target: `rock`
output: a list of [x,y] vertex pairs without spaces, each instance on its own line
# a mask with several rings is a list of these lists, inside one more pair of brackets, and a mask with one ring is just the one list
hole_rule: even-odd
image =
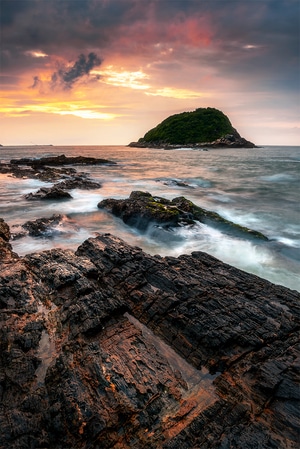
[[52,187],[44,187],[40,188],[37,192],[33,193],[26,194],[25,197],[28,200],[62,200],[71,199],[72,197],[69,193],[59,186],[59,184],[57,184]]
[[0,173],[8,174],[14,177],[19,178],[23,178],[38,179],[42,181],[51,182],[58,180],[63,179],[70,176],[74,176],[76,174],[76,170],[73,168],[58,168],[43,166],[36,168],[24,166],[20,166],[15,164],[7,163],[0,163]]
[[[151,256],[107,233],[84,242],[76,251],[53,249],[7,262],[0,259],[0,426],[0,447],[18,448],[51,447],[58,449],[85,448],[209,448],[219,449],[230,448],[297,449],[299,432],[299,346],[300,294],[234,268],[204,253],[198,252],[178,258]],[[0,222],[6,235],[8,228]]]
[[92,180],[83,175],[79,176],[76,176],[72,178],[65,180],[56,185],[60,188],[67,190],[77,189],[86,190],[98,189],[102,187],[101,183]]
[[9,243],[11,236],[10,230],[9,227],[5,221],[1,218],[0,219],[0,260],[5,261],[9,260],[12,258],[18,258],[17,254],[13,253],[11,244]]
[[171,201],[161,197],[153,197],[149,192],[133,191],[128,199],[123,200],[111,199],[106,199],[98,203],[98,208],[105,209],[114,215],[121,218],[125,223],[142,231],[148,231],[150,226],[160,226],[165,230],[169,230],[175,227],[182,226],[189,226],[193,225],[198,221],[219,229],[224,232],[245,238],[267,241],[269,239],[261,233],[236,224],[227,220],[216,213],[202,208],[196,205],[184,197],[179,197],[175,198]]
[[40,188],[37,192],[33,193],[26,194],[25,197],[28,200],[33,200],[66,199],[70,199],[73,197],[66,190],[77,189],[75,188],[87,190],[96,189],[100,188],[103,185],[88,178],[84,175],[81,176],[77,176],[73,178],[65,180],[59,183],[54,184],[52,187],[44,187]]
[[9,227],[5,221],[1,218],[0,219],[0,238],[5,241],[7,242],[9,241],[11,236]]
[[104,159],[82,156],[72,157],[68,157],[63,154],[62,155],[56,156],[45,157],[38,159],[27,158],[17,159],[13,159],[9,162],[12,164],[21,165],[25,165],[35,167],[35,168],[47,165],[53,166],[70,165],[101,165],[105,164],[114,165],[117,163],[112,161]]
[[194,186],[187,183],[183,181],[174,179],[164,180],[162,180],[158,179],[157,182],[161,182],[165,185],[170,186],[175,186],[187,188],[194,189]]
[[[45,237],[50,238],[58,234],[62,235],[64,234],[68,235],[69,229],[65,229],[64,226],[66,224],[74,229],[78,230],[76,223],[65,215],[59,214],[55,214],[48,218],[42,218],[32,221],[28,221],[21,225],[22,231],[12,232],[12,239],[15,240],[26,236],[27,235],[34,237]],[[15,225],[14,228],[20,228],[20,225]]]
[[[25,198],[29,200],[61,200],[70,199],[73,197],[66,191],[78,188],[88,190],[102,188],[102,184],[89,178],[86,173],[77,173],[74,168],[64,168],[60,169],[46,166],[47,163],[53,163],[53,165],[73,164],[105,164],[111,162],[101,159],[79,157],[73,158],[62,155],[57,157],[37,159],[28,159],[12,160],[10,164],[5,163],[0,165],[0,173],[11,174],[15,177],[22,178],[28,178],[39,179],[43,181],[50,182],[61,181],[50,187],[43,187],[36,192],[25,195]],[[21,168],[18,164],[22,165]]]

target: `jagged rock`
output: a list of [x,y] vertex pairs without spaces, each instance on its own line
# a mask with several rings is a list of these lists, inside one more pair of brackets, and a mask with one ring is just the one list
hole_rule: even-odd
[[[0,173],[11,173],[16,177],[25,177],[43,180],[44,181],[53,181],[71,176],[73,176],[73,179],[68,179],[65,181],[70,187],[67,188],[76,188],[79,183],[85,184],[85,188],[97,188],[100,184],[83,178],[87,175],[83,174],[78,175],[74,168],[53,168],[57,166],[74,165],[115,165],[116,162],[105,159],[81,156],[75,157],[68,157],[64,155],[47,157],[36,159],[31,158],[13,159],[8,163],[0,163]],[[86,187],[89,181],[91,187]],[[71,186],[72,184],[76,187]]]
[[53,166],[70,165],[99,165],[107,164],[114,165],[117,163],[112,161],[104,159],[82,156],[72,157],[68,157],[63,154],[62,155],[56,156],[45,157],[38,159],[29,158],[13,159],[9,162],[12,164],[21,165],[25,165],[35,167],[35,168],[47,165]]
[[84,176],[77,176],[73,178],[65,180],[59,183],[54,184],[52,187],[44,187],[40,188],[37,192],[26,194],[25,197],[28,200],[38,200],[61,199],[70,199],[73,197],[66,191],[78,188],[86,190],[101,188],[99,187],[103,186],[99,183],[87,178],[83,175]]
[[101,183],[92,180],[84,176],[75,176],[75,177],[68,179],[65,180],[55,185],[65,190],[80,189],[84,190],[88,190],[97,189],[102,187]]
[[[66,223],[77,230],[78,228],[75,222],[69,218],[65,215],[59,214],[53,214],[51,217],[47,218],[44,217],[33,221],[28,221],[21,225],[16,225],[13,227],[19,229],[16,231],[12,228],[12,239],[15,240],[26,236],[27,235],[34,237],[45,237],[50,238],[55,235],[62,234],[68,234],[69,230],[65,230],[62,226]],[[23,229],[20,232],[19,228]]]
[[0,219],[0,260],[9,260],[13,257],[14,258],[18,258],[17,254],[13,253],[11,244],[9,242],[11,235],[9,227],[5,221],[1,218]]
[[[10,164],[4,163],[0,163],[0,173],[10,174],[15,177],[22,178],[26,178],[39,179],[48,182],[54,182],[60,179],[60,182],[55,184],[51,187],[43,187],[36,192],[25,195],[25,198],[29,200],[52,200],[71,199],[72,197],[67,191],[75,188],[88,190],[93,189],[97,189],[102,187],[101,183],[90,179],[86,173],[77,173],[74,168],[64,168],[60,169],[46,166],[47,162],[53,161],[53,165],[76,164],[104,164],[112,162],[100,159],[81,157],[72,158],[62,155],[62,156],[38,159],[28,159],[12,160]],[[21,168],[18,164],[22,165]]]
[[6,263],[0,259],[0,429],[0,447],[19,448],[46,447],[58,449],[89,448],[171,449],[180,448],[230,448],[297,449],[299,439],[299,343],[300,297],[298,293],[243,272],[201,252],[179,258],[151,256],[113,236],[106,234],[84,242],[76,252],[57,249],[34,254]]
[[194,189],[194,186],[187,183],[183,181],[174,179],[164,180],[159,180],[158,178],[157,182],[161,182],[165,185],[170,186],[174,186],[183,187],[187,188]]
[[195,220],[210,225],[230,234],[239,235],[243,236],[244,238],[257,239],[264,241],[269,239],[261,233],[236,224],[227,220],[216,213],[202,208],[196,205],[184,197],[179,197],[175,198],[171,201],[161,197],[153,197],[149,192],[133,191],[128,199],[119,200],[115,199],[105,199],[98,203],[98,208],[105,209],[114,215],[121,218],[127,224],[137,228],[142,231],[148,230],[149,226],[158,225],[165,230],[179,226],[189,226],[195,224]]
[[17,178],[23,178],[38,179],[42,181],[48,182],[52,182],[58,180],[63,179],[70,176],[74,176],[76,174],[76,170],[70,167],[66,168],[58,168],[43,166],[36,168],[31,167],[27,166],[20,166],[15,164],[7,163],[0,163],[0,173],[7,174]]
[[72,197],[68,192],[59,186],[59,184],[55,184],[54,186],[47,188],[49,187],[44,187],[40,188],[37,192],[33,193],[26,194],[25,197],[28,200],[62,200],[71,199]]

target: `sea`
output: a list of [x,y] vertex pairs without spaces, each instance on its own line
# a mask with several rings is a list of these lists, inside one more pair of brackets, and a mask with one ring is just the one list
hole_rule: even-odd
[[[231,265],[277,284],[300,291],[300,146],[267,146],[251,149],[204,149],[180,148],[171,150],[133,148],[126,146],[6,146],[0,147],[0,160],[4,162],[24,157],[35,158],[60,155],[73,156],[81,155],[107,159],[116,162],[116,165],[76,166],[76,171],[88,173],[91,178],[101,183],[103,187],[93,190],[71,190],[72,199],[65,201],[27,201],[23,195],[52,184],[32,179],[18,179],[8,175],[0,174],[0,215],[9,225],[14,235],[25,221],[50,217],[54,214],[62,214],[66,217],[53,233],[37,237],[26,236],[11,241],[13,248],[20,256],[59,247],[75,250],[83,241],[100,233],[110,233],[151,254],[177,256],[195,251],[203,251]],[[148,192],[155,196],[171,199],[182,195],[201,207],[218,213],[226,219],[263,233],[269,238],[267,242],[252,241],[233,235],[229,235],[199,222],[195,226],[177,228],[163,233],[141,232],[124,224],[122,220],[97,207],[98,202],[106,198],[124,199],[137,190]]]

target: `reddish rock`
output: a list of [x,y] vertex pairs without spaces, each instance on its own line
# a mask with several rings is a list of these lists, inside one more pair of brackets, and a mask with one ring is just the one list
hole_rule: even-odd
[[57,249],[34,254],[6,263],[1,260],[0,289],[1,320],[0,325],[0,447],[13,449],[46,448],[64,449],[129,448],[185,449],[190,448],[258,448],[297,449],[299,438],[299,347],[300,297],[298,293],[238,270],[204,253],[199,252],[177,258],[152,256],[106,233],[84,242],[76,252]]

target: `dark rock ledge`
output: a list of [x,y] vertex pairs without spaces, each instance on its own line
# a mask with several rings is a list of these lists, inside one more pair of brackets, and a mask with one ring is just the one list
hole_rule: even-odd
[[209,211],[196,205],[184,197],[178,197],[170,200],[160,197],[153,197],[150,193],[141,191],[133,191],[128,199],[119,200],[115,199],[105,199],[98,203],[98,208],[105,209],[114,215],[121,218],[126,224],[137,228],[141,231],[148,231],[150,226],[158,226],[165,231],[172,229],[179,226],[191,226],[195,225],[196,221],[218,228],[224,232],[245,238],[267,241],[269,239],[260,232],[242,226],[225,219],[215,212]]
[[[0,163],[0,173],[8,174],[17,178],[25,178],[38,179],[42,181],[54,183],[52,187],[43,187],[36,192],[31,192],[24,197],[28,200],[67,200],[73,198],[68,191],[75,188],[88,190],[101,188],[101,183],[93,180],[88,177],[87,173],[82,172],[78,173],[75,168],[71,167],[66,168],[65,165],[115,165],[115,162],[104,159],[80,156],[76,157],[68,157],[64,155],[48,157],[37,159],[27,158],[11,160],[10,163]],[[57,166],[62,166],[62,168],[57,168]]]
[[45,218],[45,217],[37,219],[32,221],[28,221],[20,225],[13,225],[11,231],[11,239],[16,240],[22,238],[26,236],[48,238],[52,238],[58,235],[64,236],[65,238],[69,238],[70,231],[78,231],[79,228],[75,221],[66,215],[60,214],[53,214],[52,216]]
[[210,142],[204,142],[184,144],[172,144],[164,140],[160,141],[145,141],[142,139],[137,142],[132,142],[128,144],[129,147],[144,148],[154,148],[159,149],[174,150],[180,148],[189,148],[205,150],[209,148],[259,148],[253,143],[243,138],[237,133],[235,134],[229,134],[219,138]]
[[9,249],[9,228],[0,220],[0,248],[5,248],[5,257],[0,258],[0,447],[14,449],[40,448],[71,449],[142,448],[161,449],[190,448],[297,449],[299,441],[299,395],[300,352],[299,348],[300,296],[297,292],[276,285],[227,265],[204,253],[198,252],[178,258],[151,256],[109,234],[85,241],[76,252],[56,249],[17,258]]
[[53,166],[76,165],[101,165],[105,164],[114,165],[117,163],[106,159],[90,157],[82,156],[70,157],[63,155],[38,158],[39,159],[28,158],[14,159],[10,161],[11,164],[18,165],[25,165],[37,168],[45,166]]

